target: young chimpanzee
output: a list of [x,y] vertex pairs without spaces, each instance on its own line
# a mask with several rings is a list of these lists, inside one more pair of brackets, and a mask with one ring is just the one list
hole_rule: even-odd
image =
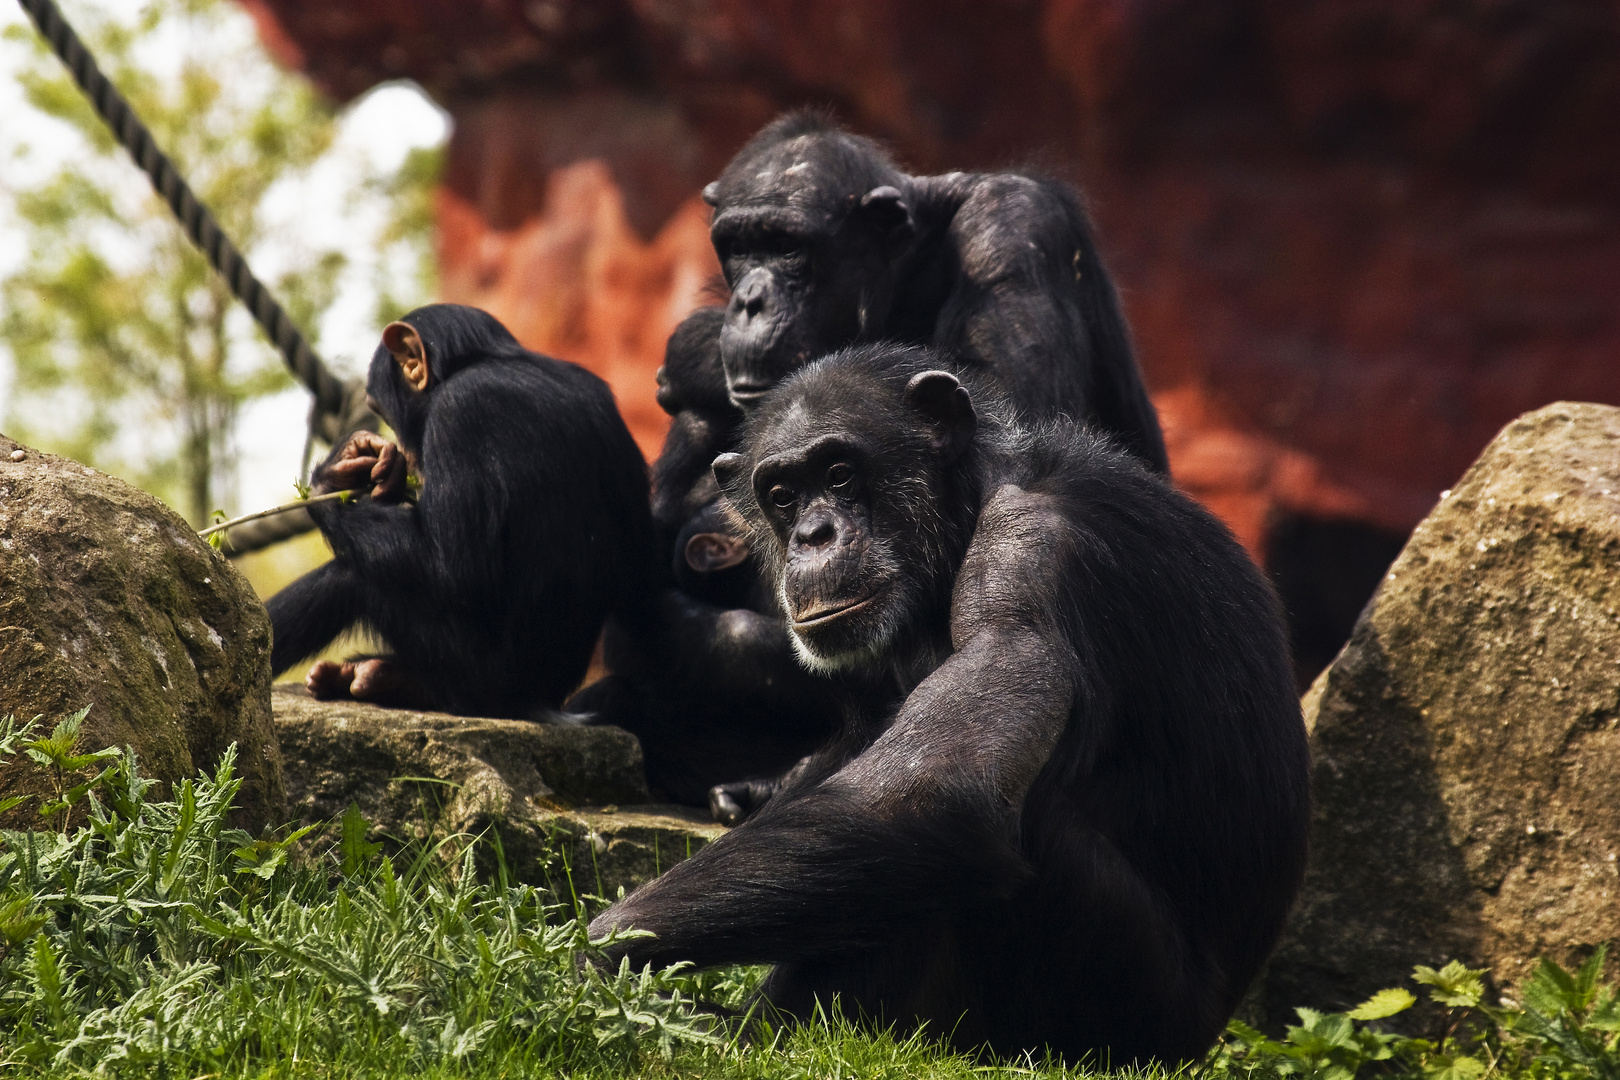
[[694,596],[725,607],[744,606],[757,578],[747,567],[747,541],[736,535],[717,507],[718,491],[709,468],[715,456],[730,448],[743,415],[729,398],[719,354],[719,334],[726,317],[724,308],[706,307],[693,312],[676,329],[666,345],[664,365],[658,370],[657,402],[671,418],[671,425],[653,472],[652,510],[656,543],[661,553],[673,552],[672,571],[676,586]]
[[[357,622],[375,631],[389,647],[389,657],[345,664],[317,663],[306,681],[316,697],[352,697],[484,716],[525,717],[558,706],[584,675],[601,626],[610,611],[632,620],[650,585],[652,545],[646,467],[605,383],[576,365],[529,352],[492,316],[474,308],[439,303],[418,309],[386,327],[369,369],[367,388],[373,407],[394,429],[399,449],[374,435],[358,433],[315,472],[315,491],[370,489],[370,499],[310,504],[310,511],[334,550],[334,558],[270,598],[276,673],[324,647]],[[416,502],[403,501],[407,460],[422,482]]]
[[[655,469],[655,514],[686,513],[660,529],[682,596],[696,604],[667,604],[637,640],[613,633],[610,666],[638,692],[618,694],[619,703],[651,703],[652,712],[607,704],[605,686],[576,704],[668,748],[647,754],[650,769],[680,766],[700,795],[711,784],[738,780],[699,743],[682,741],[679,730],[700,722],[744,746],[783,716],[781,686],[792,686],[792,707],[833,720],[828,687],[807,687],[787,667],[759,677],[787,648],[786,634],[775,624],[748,622],[746,634],[734,633],[744,611],[777,617],[773,604],[734,600],[757,594],[757,572],[744,559],[747,541],[715,519],[710,481],[692,466],[729,446],[730,429],[774,384],[810,359],[858,341],[896,341],[939,346],[1029,420],[1066,416],[1105,431],[1154,470],[1168,470],[1157,418],[1137,367],[1114,289],[1075,193],[1061,183],[1013,173],[912,176],[901,171],[872,141],[843,132],[822,115],[800,112],[776,120],[747,144],[703,195],[715,207],[711,233],[731,294],[725,311],[699,311],[671,339],[663,403],[673,416],[671,437]],[[768,692],[755,698],[727,681],[732,670],[744,670]],[[791,765],[768,756],[752,758],[753,777]],[[739,811],[718,788],[708,796],[725,821]],[[721,412],[716,391],[723,391],[736,410]],[[727,698],[723,714],[711,707],[716,694]],[[681,667],[671,669],[665,659],[679,653]],[[692,790],[668,790],[690,802]]]
[[[804,670],[795,660],[770,588],[750,560],[748,544],[723,509],[710,466],[715,456],[731,447],[744,414],[729,400],[717,345],[725,310],[711,306],[692,313],[670,337],[658,379],[658,400],[673,420],[653,473],[652,510],[657,549],[668,569],[643,619],[610,619],[604,641],[610,674],[569,699],[567,709],[631,730],[641,741],[649,784],[663,797],[698,806],[711,800],[711,787],[752,777],[774,777],[829,738],[841,709],[832,684]],[[765,797],[773,785],[766,783],[755,794],[745,783],[729,798],[739,806],[728,822]]]
[[1218,520],[1104,437],[1062,419],[1022,427],[968,392],[934,352],[868,345],[814,363],[786,381],[744,425],[740,453],[720,456],[714,470],[772,573],[798,654],[818,669],[886,674],[909,688],[898,710],[867,715],[796,771],[756,816],[599,915],[590,932],[633,926],[656,934],[612,946],[634,964],[775,962],[762,994],[791,1016],[832,1000],[881,1023],[919,1024],[965,1048],[985,1045],[1002,1054],[1048,1047],[1072,1060],[1094,1051],[1106,1062],[1193,1060],[1213,1041],[1273,944],[1303,872],[1308,814],[1307,751],[1278,605],[1267,582]]

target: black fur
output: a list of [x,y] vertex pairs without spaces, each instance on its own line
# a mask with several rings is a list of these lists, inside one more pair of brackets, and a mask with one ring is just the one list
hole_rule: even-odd
[[1013,407],[1028,420],[1064,415],[1106,432],[1155,470],[1168,471],[1162,434],[1135,360],[1114,287],[1100,257],[1089,221],[1071,187],[1021,173],[905,174],[870,140],[842,131],[820,113],[788,114],[755,135],[704,194],[715,208],[711,233],[732,293],[720,337],[720,357],[732,398],[743,405],[802,364],[853,342],[885,340],[936,346],[969,367],[986,369]]
[[1307,750],[1278,607],[1269,585],[1220,522],[1106,438],[1063,419],[1023,425],[985,394],[970,395],[928,350],[868,346],[816,362],[787,380],[745,424],[741,454],[720,457],[714,468],[781,591],[799,647],[819,666],[895,679],[908,689],[898,710],[852,714],[845,734],[795,771],[757,815],[599,916],[590,931],[633,925],[657,935],[615,946],[632,964],[774,962],[764,995],[797,1017],[832,997],[880,1023],[919,1024],[963,1047],[1099,1056],[1101,1062],[1195,1060],[1216,1037],[1274,942],[1303,872],[1308,810]]
[[717,493],[709,467],[714,457],[730,447],[743,414],[729,399],[719,355],[718,337],[725,318],[724,308],[706,307],[693,312],[679,325],[667,343],[664,363],[658,373],[657,402],[672,418],[662,451],[653,468],[653,516],[660,550],[669,552],[677,534],[713,501]]
[[[655,514],[680,594],[638,635],[610,631],[610,664],[619,677],[574,704],[642,736],[654,777],[680,772],[680,785],[654,778],[675,799],[702,802],[709,785],[779,772],[826,737],[848,697],[847,689],[805,679],[791,667],[771,667],[788,652],[774,602],[748,564],[710,575],[685,558],[690,536],[715,530],[714,487],[705,469],[715,454],[730,448],[738,420],[773,385],[811,358],[864,339],[938,345],[982,386],[992,386],[1025,419],[1071,417],[1110,434],[1154,470],[1168,470],[1163,440],[1135,360],[1115,293],[1079,201],[1063,184],[1015,173],[912,176],[900,171],[873,141],[843,132],[818,113],[793,113],[763,129],[703,193],[715,208],[712,236],[732,293],[727,308],[700,310],[671,339],[659,397],[673,417],[671,433],[655,469]],[[893,694],[892,686],[858,689],[866,707]],[[740,668],[762,696],[727,680]],[[761,732],[771,733],[771,750],[754,741]]]
[[651,540],[646,467],[605,383],[576,365],[528,352],[490,314],[469,307],[441,304],[420,308],[404,317],[424,342],[433,376],[424,392],[411,390],[385,346],[371,360],[367,391],[422,478],[419,501],[389,505],[365,499],[309,507],[335,552],[333,560],[294,582],[268,602],[274,628],[273,666],[278,673],[320,650],[348,626],[360,623],[379,634],[404,672],[424,686],[436,707],[461,714],[519,717],[559,705],[585,674],[602,623],[611,610],[630,614],[649,589]]
[[841,708],[837,686],[805,671],[795,661],[767,586],[748,560],[722,571],[698,570],[688,561],[688,546],[697,534],[725,535],[744,545],[720,505],[710,463],[733,443],[744,414],[728,399],[716,338],[725,314],[722,308],[703,308],[689,316],[671,336],[659,377],[658,401],[673,417],[663,451],[653,470],[652,512],[662,576],[649,611],[608,621],[605,655],[613,674],[576,693],[566,708],[632,731],[641,741],[649,784],[660,797],[698,806],[706,805],[713,785],[742,778],[775,776],[830,737]]

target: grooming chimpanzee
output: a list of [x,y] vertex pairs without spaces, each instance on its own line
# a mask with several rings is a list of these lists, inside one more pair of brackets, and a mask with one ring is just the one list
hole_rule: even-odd
[[1218,1033],[1274,942],[1303,872],[1308,810],[1307,749],[1278,606],[1268,584],[1221,523],[1130,455],[1069,420],[1019,426],[971,395],[937,353],[915,348],[867,345],[812,364],[785,383],[744,424],[740,454],[722,455],[713,468],[777,586],[798,652],[814,668],[887,676],[908,689],[898,710],[854,717],[844,734],[803,765],[753,818],[599,915],[590,932],[633,926],[656,934],[613,946],[633,964],[775,962],[762,993],[791,1016],[833,998],[880,1023],[922,1023],[962,1047],[1104,1054],[1109,1061],[1196,1059]]
[[1113,287],[1075,194],[1062,184],[1014,173],[913,176],[900,171],[872,141],[840,130],[820,114],[795,112],[761,130],[702,194],[714,208],[711,236],[732,294],[720,335],[720,354],[730,398],[745,410],[785,376],[815,357],[861,340],[933,344],[970,369],[984,369],[1014,408],[1026,419],[1065,415],[1113,435],[1121,446],[1158,471],[1167,471],[1167,459],[1156,415],[1136,364]]
[[[370,367],[367,387],[373,408],[393,427],[399,447],[363,432],[338,449],[315,472],[315,491],[370,489],[370,499],[312,504],[309,509],[333,548],[334,558],[270,598],[276,673],[313,654],[357,622],[375,631],[389,647],[389,657],[339,665],[322,661],[311,670],[307,685],[319,697],[346,697],[484,716],[521,717],[558,706],[584,675],[602,623],[611,610],[632,621],[650,586],[652,542],[646,467],[605,383],[579,366],[525,351],[497,320],[478,309],[443,303],[419,308],[386,328]],[[415,504],[404,501],[406,458],[422,481]]]
[[[711,608],[759,593],[756,570],[744,561],[747,541],[716,519],[709,480],[694,468],[725,448],[741,411],[725,412],[718,390],[740,411],[752,408],[775,383],[810,359],[859,340],[891,340],[939,346],[1028,418],[1071,416],[1111,435],[1153,469],[1167,470],[1163,441],[1088,221],[1072,191],[1060,184],[1017,174],[907,175],[869,140],[843,132],[821,115],[796,112],[764,128],[703,193],[714,208],[712,238],[732,293],[724,313],[709,308],[689,318],[671,341],[660,400],[673,416],[671,437],[655,469],[655,510],[664,546],[680,541],[671,558],[681,592],[696,604],[666,604],[638,641],[610,631],[609,664],[620,676],[573,704],[669,748],[646,754],[654,783],[682,801],[699,801],[709,784],[735,780],[702,744],[683,742],[678,731],[700,724],[745,745],[792,710],[801,718],[790,725],[806,735],[786,761],[767,754],[750,758],[750,776],[780,771],[812,748],[839,711],[829,687],[804,684],[790,668],[770,669],[773,657],[788,655],[786,634],[777,624],[748,622],[745,634]],[[730,670],[744,670],[768,692],[759,699],[726,682]],[[733,608],[780,616],[769,598]],[[662,776],[677,767],[685,779],[678,788]],[[723,715],[713,707],[716,692],[727,697]],[[679,652],[682,667],[670,669],[668,657]]]

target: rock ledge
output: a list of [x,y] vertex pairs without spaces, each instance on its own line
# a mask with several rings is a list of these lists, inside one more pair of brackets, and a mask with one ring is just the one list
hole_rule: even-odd
[[725,831],[689,807],[651,805],[638,742],[622,729],[475,718],[383,708],[351,701],[317,702],[296,686],[279,685],[272,697],[292,814],[305,823],[335,820],[354,803],[381,837],[397,841],[426,837],[430,831],[480,833],[492,827],[498,831],[510,872],[520,880],[606,896],[650,878]]

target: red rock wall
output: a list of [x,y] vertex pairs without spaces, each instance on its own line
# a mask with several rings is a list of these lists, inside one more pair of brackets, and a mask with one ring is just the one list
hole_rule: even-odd
[[609,379],[649,455],[662,437],[652,380],[665,337],[716,270],[696,192],[755,128],[784,107],[824,102],[856,128],[882,137],[917,172],[1034,162],[1087,187],[1166,428],[1176,480],[1221,513],[1257,553],[1277,514],[1346,517],[1396,531],[1410,528],[1507,419],[1556,398],[1620,401],[1620,0],[1317,0],[484,0],[244,0],[274,52],[341,100],[395,76],[416,78],[456,119],[439,209],[445,298],[488,306],[531,346],[583,362]]

